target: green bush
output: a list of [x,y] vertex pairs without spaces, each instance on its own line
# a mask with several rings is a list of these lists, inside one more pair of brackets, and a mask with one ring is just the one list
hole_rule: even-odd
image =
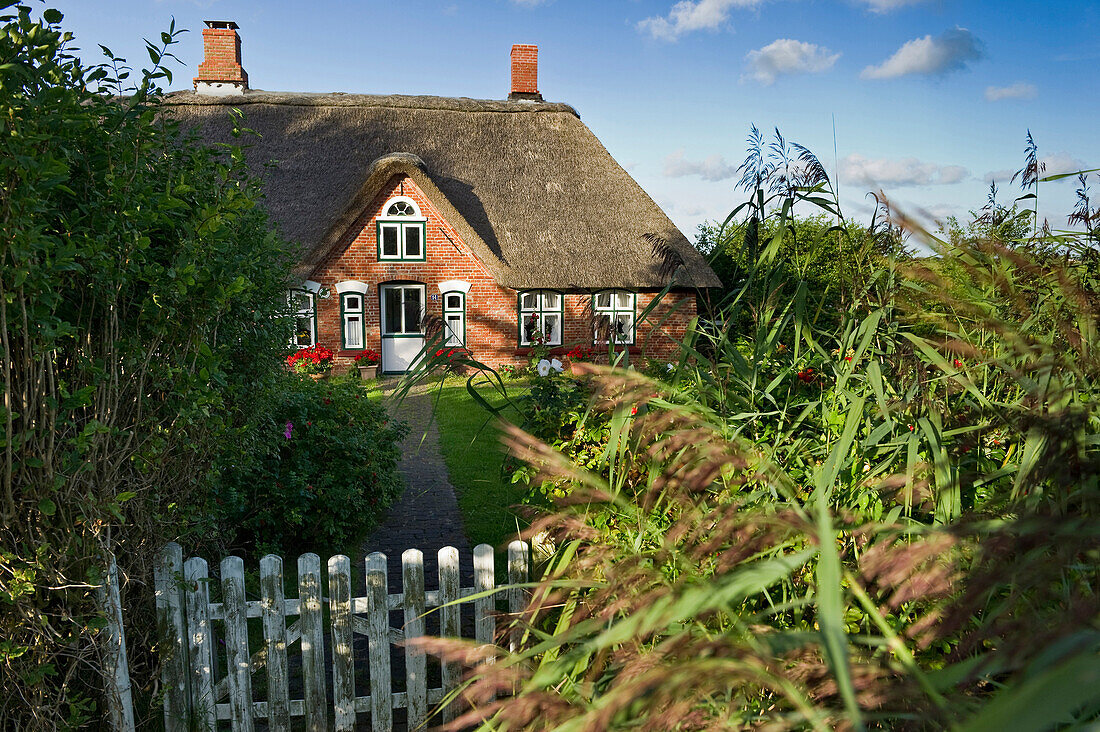
[[391,423],[384,407],[370,400],[359,380],[339,378],[319,382],[288,373],[273,384],[271,393],[264,401],[264,413],[238,435],[239,449],[230,450],[215,495],[217,511],[236,534],[234,543],[248,549],[292,555],[308,551],[326,553],[353,550],[352,541],[361,537],[402,490],[403,482],[396,466],[401,454],[398,445],[405,432],[405,425]]
[[[691,331],[674,375],[662,384],[625,369],[609,370],[593,380],[590,402],[561,409],[548,383],[545,410],[525,416],[534,436],[511,429],[509,443],[545,493],[564,498],[530,532],[552,536],[558,551],[515,630],[527,633],[526,644],[501,656],[463,690],[473,700],[510,687],[517,697],[487,712],[483,729],[911,729],[1034,730],[1087,728],[1100,718],[1100,694],[1089,680],[1100,673],[1100,595],[1096,592],[1100,501],[1100,313],[1092,229],[1019,243],[983,237],[951,242],[917,231],[943,258],[901,267],[891,259],[867,265],[838,318],[817,318],[827,294],[805,281],[790,283],[780,258],[793,207],[829,194],[824,178],[793,186],[769,180],[782,165],[752,183],[749,215],[774,232],[733,294],[718,326]],[[592,444],[574,449],[583,425],[600,429]]]
[[146,729],[159,716],[151,569],[161,545],[177,538],[192,548],[211,537],[214,522],[207,512],[214,463],[257,393],[282,366],[289,329],[282,318],[292,250],[273,234],[240,147],[205,148],[171,123],[160,106],[157,85],[171,74],[161,63],[175,38],[174,27],[148,48],[155,67],[128,82],[120,59],[89,70],[74,55],[56,9],[33,18],[31,7],[4,2],[0,30],[0,350],[3,354],[0,476],[0,728],[49,729],[102,724],[101,680],[97,673],[103,619],[93,602],[108,552],[119,560],[137,724]]

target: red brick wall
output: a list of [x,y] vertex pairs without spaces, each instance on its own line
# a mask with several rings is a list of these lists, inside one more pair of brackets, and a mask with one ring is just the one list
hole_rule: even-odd
[[511,51],[511,93],[537,94],[537,66],[538,50],[537,46],[528,44],[514,44]]
[[206,28],[202,30],[204,43],[204,61],[198,65],[198,75],[193,81],[220,82],[242,82],[247,85],[248,77],[241,65],[241,43],[237,31],[231,28]]
[[[379,283],[410,281],[426,284],[428,318],[442,318],[442,300],[437,283],[457,279],[472,283],[466,298],[466,347],[475,358],[491,365],[526,362],[527,349],[518,347],[517,291],[499,285],[410,178],[400,174],[389,181],[352,228],[344,242],[308,277],[333,292],[330,298],[318,300],[318,342],[337,352],[337,367],[350,365],[359,351],[342,351],[342,328],[339,297],[334,285],[345,280],[359,280],[371,286],[365,298],[366,348],[381,349]],[[386,202],[398,194],[414,199],[426,219],[426,261],[378,261],[376,220]],[[637,329],[636,344],[630,351],[654,358],[670,358],[676,351],[675,342],[683,336],[687,322],[697,314],[693,294],[670,293]],[[591,294],[569,292],[565,294],[563,344],[563,351],[575,345],[591,346],[593,337],[588,317]],[[640,313],[655,295],[651,293],[637,293],[636,313]],[[658,324],[675,304],[683,302],[658,333],[649,324]]]

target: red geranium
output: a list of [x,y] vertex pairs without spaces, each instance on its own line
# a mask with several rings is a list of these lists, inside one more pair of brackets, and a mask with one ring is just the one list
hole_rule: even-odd
[[287,364],[295,372],[301,374],[319,374],[327,372],[332,366],[334,354],[330,349],[320,345],[315,345],[302,348],[287,357]]
[[371,349],[367,349],[353,359],[358,365],[375,365],[379,363],[382,355],[378,352]]

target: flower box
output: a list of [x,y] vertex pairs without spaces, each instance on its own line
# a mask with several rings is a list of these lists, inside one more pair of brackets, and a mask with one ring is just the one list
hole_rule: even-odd
[[358,367],[360,378],[364,380],[377,378],[378,374],[378,364],[364,364],[360,363]]

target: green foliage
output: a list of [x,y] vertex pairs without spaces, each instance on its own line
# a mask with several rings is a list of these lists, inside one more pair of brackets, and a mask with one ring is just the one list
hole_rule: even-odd
[[[948,728],[1037,730],[1088,726],[1100,716],[1100,700],[1091,680],[1100,643],[1096,516],[1100,505],[1100,364],[1095,334],[1100,306],[1089,233],[1063,233],[1011,247],[992,233],[947,241],[915,231],[942,260],[868,263],[838,319],[817,317],[830,294],[800,280],[783,298],[772,295],[787,271],[781,257],[794,208],[823,196],[823,181],[792,185],[781,166],[765,169],[749,155],[750,208],[771,235],[715,325],[692,330],[673,376],[661,384],[626,369],[607,369],[591,382],[592,396],[575,425],[566,409],[545,425],[526,415],[537,435],[508,431],[513,453],[565,500],[532,526],[531,535],[550,536],[558,549],[524,616],[513,625],[525,641],[471,680],[463,694],[477,700],[504,686],[516,692],[506,703],[476,711],[487,729]],[[554,430],[577,434],[581,425],[600,426],[596,444],[576,452]]]
[[236,542],[260,553],[269,550],[292,555],[309,551],[347,550],[372,527],[386,506],[400,494],[403,484],[397,469],[404,426],[390,423],[383,406],[371,401],[358,380],[339,378],[320,382],[287,373],[273,384],[271,393],[262,402],[264,411],[235,436],[238,444],[226,452],[214,500],[227,525],[235,527]]
[[48,9],[38,21],[27,6],[6,4],[0,35],[0,350],[3,354],[0,475],[0,609],[0,720],[5,728],[40,729],[95,723],[101,713],[95,643],[102,621],[92,601],[106,551],[118,556],[127,585],[128,639],[140,725],[159,713],[151,695],[156,683],[150,569],[160,544],[170,539],[208,537],[214,527],[204,510],[224,435],[242,423],[240,411],[280,370],[287,336],[281,313],[290,260],[289,248],[272,234],[239,147],[203,149],[162,115],[157,84],[172,77],[166,64],[178,31],[173,27],[147,48],[154,65],[131,85],[123,61],[110,55],[105,65],[87,70],[69,51],[71,36],[57,28],[62,14]]

